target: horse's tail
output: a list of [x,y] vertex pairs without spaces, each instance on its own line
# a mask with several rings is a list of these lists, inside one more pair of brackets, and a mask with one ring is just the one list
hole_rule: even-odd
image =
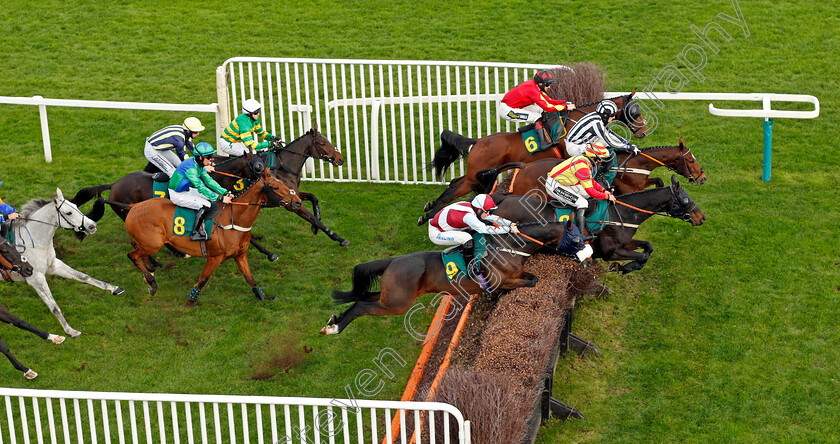
[[342,304],[356,301],[378,295],[380,292],[374,292],[370,291],[374,284],[379,278],[394,259],[395,258],[387,258],[357,265],[353,271],[353,289],[347,292],[334,291],[332,296],[337,304]]
[[449,130],[445,130],[440,134],[441,144],[429,166],[430,168],[434,168],[438,176],[442,176],[446,169],[459,158],[466,157],[472,147],[478,139],[468,138]]
[[105,200],[99,197],[94,203],[91,211],[86,214],[87,217],[96,222],[98,222],[104,216],[105,206]]
[[520,162],[515,162],[511,163],[508,163],[496,168],[487,169],[481,170],[475,174],[478,181],[478,184],[473,185],[473,190],[478,193],[490,193],[499,174],[509,169],[516,168],[521,168],[523,164]]
[[78,207],[97,197],[101,197],[101,193],[105,191],[110,190],[113,184],[106,184],[102,185],[84,188],[78,191],[74,197],[69,200]]

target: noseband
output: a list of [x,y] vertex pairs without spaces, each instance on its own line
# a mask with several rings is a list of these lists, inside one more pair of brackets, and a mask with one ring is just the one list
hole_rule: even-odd
[[275,180],[278,179],[272,175],[271,180],[266,182],[264,177],[260,177],[264,184],[263,191],[266,195],[271,205],[274,205],[284,207],[288,205],[293,201],[290,197],[287,203],[286,199],[287,197],[296,195],[296,193],[293,189],[289,188],[289,193],[280,198],[268,185]]
[[[61,203],[56,208],[56,212],[59,217],[59,222],[58,227],[63,228],[67,228],[72,229],[76,232],[85,232],[84,222],[85,216],[78,208],[73,208],[77,213],[82,216],[82,221],[80,225],[76,226],[64,215],[60,212],[62,206],[66,203],[66,199],[63,199]],[[61,224],[61,220],[67,223],[70,227],[63,227]]]

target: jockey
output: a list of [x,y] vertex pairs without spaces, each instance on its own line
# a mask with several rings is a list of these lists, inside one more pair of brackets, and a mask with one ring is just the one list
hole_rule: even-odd
[[[486,234],[505,234],[510,232],[520,233],[515,223],[501,217],[489,214],[489,211],[498,207],[490,196],[486,194],[479,194],[470,202],[459,202],[448,205],[437,213],[429,222],[428,234],[430,239],[434,244],[443,246],[456,245],[464,245],[463,255],[467,265],[471,262],[474,252],[472,237],[468,230]],[[479,271],[478,275],[480,282],[484,282],[484,277]]]
[[612,131],[607,125],[615,119],[619,112],[617,105],[610,100],[603,100],[596,105],[596,110],[585,115],[571,128],[565,139],[566,149],[570,156],[575,156],[583,154],[585,149],[590,141],[604,141],[607,147],[613,149],[621,149],[638,154],[639,150],[637,146],[632,144]]
[[[250,150],[254,151],[267,149],[270,145],[270,141],[279,141],[278,137],[271,134],[262,128],[259,118],[262,106],[259,102],[253,99],[247,99],[242,106],[242,113],[231,122],[224,130],[219,140],[219,149],[224,153],[231,156],[240,156]],[[257,143],[255,138],[263,138],[262,142]]]
[[[9,223],[6,222],[6,216],[8,216],[8,220],[11,221],[17,219],[19,216],[19,214],[15,208],[7,204],[0,198],[0,243],[5,238],[8,232],[9,227]],[[4,182],[0,181],[1,186]]]
[[[576,207],[576,222],[582,236],[585,232],[585,211],[588,207],[587,198],[606,199],[615,203],[615,196],[593,179],[592,172],[593,165],[613,158],[603,142],[592,142],[587,145],[583,155],[578,155],[567,159],[552,169],[548,174],[545,187],[548,194],[562,203]],[[595,236],[588,236],[583,240],[591,240]]]
[[165,127],[155,132],[146,139],[144,154],[147,160],[169,177],[188,154],[186,150],[193,150],[193,141],[205,128],[196,117],[187,117],[182,125],[173,125]]
[[209,173],[214,171],[214,162],[211,155],[217,152],[209,143],[201,142],[194,149],[195,157],[186,160],[178,166],[169,182],[170,200],[177,206],[197,210],[194,227],[190,237],[191,240],[207,240],[208,237],[204,229],[204,220],[211,219],[218,211],[218,199],[227,205],[232,199],[232,195],[214,180],[210,177]]
[[549,97],[546,92],[556,83],[549,71],[540,71],[535,74],[534,79],[523,82],[507,92],[497,104],[497,112],[500,117],[506,120],[516,122],[535,122],[535,128],[540,139],[541,146],[547,146],[551,141],[547,132],[556,124],[556,115],[543,113],[546,112],[571,111],[575,109],[575,105],[564,100],[556,100]]

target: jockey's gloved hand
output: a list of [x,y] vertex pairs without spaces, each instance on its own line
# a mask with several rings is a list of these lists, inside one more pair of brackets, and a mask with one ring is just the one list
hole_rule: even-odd
[[628,143],[626,147],[624,148],[628,151],[632,151],[635,155],[639,154],[640,151],[637,145],[631,144]]

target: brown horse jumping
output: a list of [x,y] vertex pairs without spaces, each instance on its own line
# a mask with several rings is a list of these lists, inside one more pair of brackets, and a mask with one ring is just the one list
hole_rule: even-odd
[[[446,293],[466,296],[480,292],[482,288],[471,279],[461,279],[457,285],[447,279],[440,251],[424,251],[356,265],[353,271],[353,289],[347,292],[335,291],[333,297],[337,303],[353,303],[350,307],[338,316],[332,316],[325,327],[321,329],[321,334],[338,334],[355,318],[365,315],[383,316],[405,314],[419,296],[429,293]],[[563,236],[566,223],[532,223],[519,225],[520,232],[542,243],[536,243],[523,236],[511,234],[487,236],[488,261],[482,264],[491,290],[510,290],[521,287],[536,285],[536,276],[523,270],[525,258],[540,249],[543,243],[558,242]],[[380,291],[370,291],[376,279],[380,280]]]
[[[616,196],[642,190],[653,185],[660,187],[665,186],[661,178],[649,178],[651,171],[661,166],[665,167],[687,178],[692,183],[702,184],[708,178],[681,137],[677,146],[659,146],[642,149],[639,155],[623,152],[616,154],[617,162],[617,174],[612,184],[615,189]],[[525,164],[519,163],[511,163],[497,168],[480,171],[476,176],[483,185],[484,192],[493,192],[535,196],[545,200],[552,200],[545,194],[545,181],[548,174],[552,169],[563,161],[562,159],[544,159],[539,161]],[[518,168],[509,181],[504,181],[493,190],[498,173],[514,168]]]
[[[424,207],[425,215],[419,218],[418,225],[422,225],[446,205],[454,200],[471,192],[480,192],[480,184],[476,176],[479,171],[514,162],[528,163],[548,158],[569,158],[565,148],[565,140],[561,140],[557,148],[538,152],[532,154],[527,151],[520,132],[505,132],[493,134],[477,139],[470,139],[445,130],[441,135],[442,144],[436,153],[431,165],[441,178],[447,168],[459,158],[466,157],[466,174],[453,180],[439,197]],[[634,91],[628,95],[609,99],[619,107],[619,121],[632,130],[635,137],[643,139],[647,130],[646,123],[640,112],[639,107],[633,100]],[[581,106],[570,112],[565,124],[567,133],[580,118],[593,111],[599,102],[581,105]]]
[[234,258],[239,268],[258,299],[266,299],[265,295],[255,281],[249,267],[246,253],[251,235],[250,230],[263,206],[301,206],[301,201],[299,197],[265,168],[259,178],[242,194],[229,205],[224,206],[213,220],[216,227],[209,241],[192,241],[188,237],[172,235],[175,206],[169,199],[155,198],[144,201],[132,207],[126,219],[125,226],[135,248],[127,255],[142,273],[152,295],[158,290],[148,258],[166,244],[170,245],[180,251],[190,255],[207,257],[207,261],[197,284],[190,293],[190,300],[195,301],[214,270],[226,259]]

